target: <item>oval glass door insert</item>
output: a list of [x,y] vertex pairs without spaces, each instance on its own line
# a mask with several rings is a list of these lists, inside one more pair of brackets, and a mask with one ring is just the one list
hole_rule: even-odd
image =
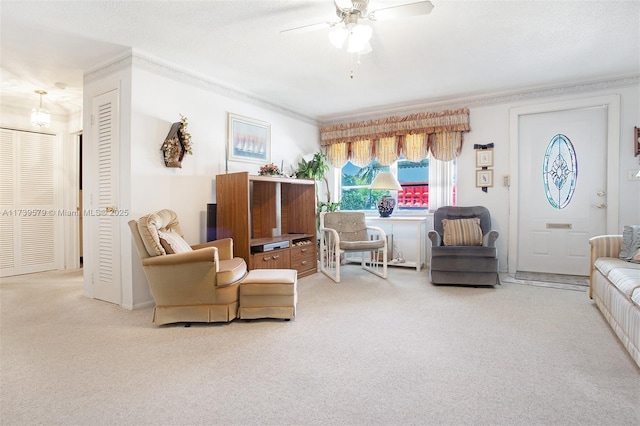
[[578,166],[576,153],[572,143],[566,135],[558,134],[552,138],[547,147],[544,158],[543,165],[543,180],[546,198],[551,206],[558,209],[564,209],[570,202],[575,190],[578,172]]

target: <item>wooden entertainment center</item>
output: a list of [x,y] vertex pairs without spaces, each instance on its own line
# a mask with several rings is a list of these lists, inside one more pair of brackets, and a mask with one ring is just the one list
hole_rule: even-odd
[[296,269],[300,278],[317,272],[317,247],[315,201],[315,181],[308,179],[297,179],[274,176],[260,176],[250,175],[246,172],[220,174],[216,176],[217,230],[217,238],[234,238],[234,255],[245,259],[249,269]]

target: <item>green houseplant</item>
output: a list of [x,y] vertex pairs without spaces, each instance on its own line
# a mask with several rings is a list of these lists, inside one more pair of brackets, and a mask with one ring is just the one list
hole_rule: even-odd
[[[295,173],[296,178],[304,178],[313,179],[317,182],[315,187],[316,195],[316,204],[317,210],[316,212],[317,220],[319,220],[319,213],[322,211],[336,211],[340,205],[340,202],[331,202],[331,194],[330,189],[326,175],[329,169],[328,161],[325,154],[320,151],[315,153],[311,160],[307,161],[303,158],[298,164],[298,167]],[[318,181],[324,181],[327,193],[327,201],[321,201],[319,195]]]

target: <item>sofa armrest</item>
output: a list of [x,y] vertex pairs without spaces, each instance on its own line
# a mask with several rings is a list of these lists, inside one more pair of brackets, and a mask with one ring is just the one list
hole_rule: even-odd
[[233,239],[229,238],[225,238],[217,240],[211,241],[206,243],[198,244],[191,246],[194,250],[198,250],[203,248],[214,247],[218,248],[218,253],[220,260],[229,260],[233,258]]
[[593,263],[598,257],[609,257],[618,258],[620,252],[623,240],[622,235],[603,235],[599,236],[593,237],[588,241],[591,247],[591,262]]
[[218,250],[216,247],[209,247],[195,250],[188,252],[151,257],[142,259],[142,266],[172,266],[204,262],[212,262],[219,263]]
[[499,236],[499,232],[496,230],[491,230],[484,236],[483,241],[483,245],[487,247],[495,247],[495,243]]
[[590,282],[589,297],[592,298],[594,266],[596,260],[601,257],[607,257],[618,258],[621,248],[623,240],[622,235],[601,235],[589,239],[590,249]]
[[438,232],[434,230],[429,230],[427,235],[429,239],[431,242],[432,247],[436,247],[441,245],[442,241],[440,236]]

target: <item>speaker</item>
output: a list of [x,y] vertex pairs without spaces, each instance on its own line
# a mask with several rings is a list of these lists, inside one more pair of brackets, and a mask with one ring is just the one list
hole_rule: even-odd
[[217,222],[216,208],[216,204],[207,204],[207,219],[206,223],[207,231],[207,242],[217,240],[217,227],[216,220]]

